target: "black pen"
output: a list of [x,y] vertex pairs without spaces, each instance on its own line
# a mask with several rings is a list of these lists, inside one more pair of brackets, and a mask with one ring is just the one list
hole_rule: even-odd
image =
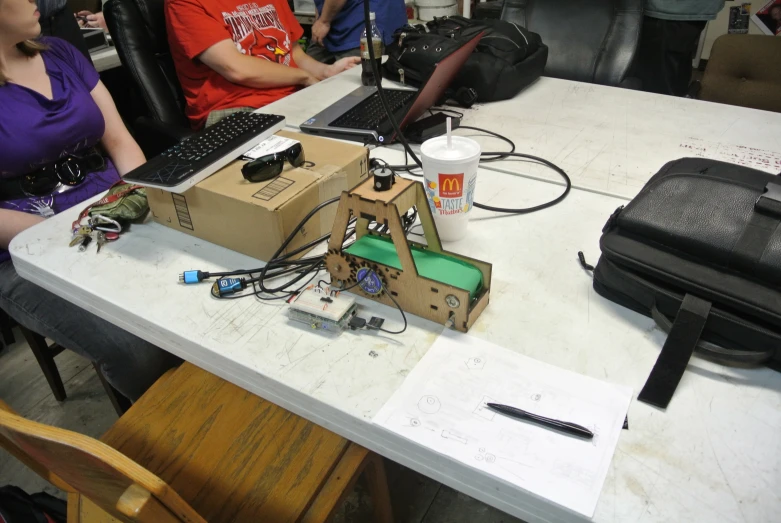
[[569,434],[587,439],[592,439],[594,435],[590,430],[580,425],[572,423],[544,417],[513,407],[505,405],[493,403],[486,403],[487,407],[506,416],[521,420],[528,421]]

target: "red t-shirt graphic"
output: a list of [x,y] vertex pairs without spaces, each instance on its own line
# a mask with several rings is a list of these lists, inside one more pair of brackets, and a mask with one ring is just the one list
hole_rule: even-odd
[[232,40],[240,52],[291,67],[297,67],[291,53],[293,46],[303,34],[303,30],[291,11],[286,0],[261,0],[254,2],[243,0],[166,0],[166,18],[169,42],[178,77],[187,102],[186,112],[194,127],[199,128],[204,124],[210,112],[215,110],[245,106],[259,108],[297,91],[298,87],[294,86],[260,89],[242,86],[232,83],[198,60],[198,56],[214,44],[227,39]]

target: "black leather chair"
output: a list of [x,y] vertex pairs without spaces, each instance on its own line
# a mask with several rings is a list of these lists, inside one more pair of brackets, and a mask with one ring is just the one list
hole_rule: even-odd
[[515,23],[541,35],[543,42],[550,48],[544,75],[553,77],[591,83],[632,88],[639,88],[639,80],[627,76],[637,48],[643,19],[643,0],[504,0],[502,20]]
[[170,54],[165,21],[164,0],[110,0],[103,6],[103,13],[122,64],[131,75],[148,108],[151,117],[142,117],[134,123],[136,139],[148,157],[158,153],[192,133],[189,123],[184,113],[185,101]]

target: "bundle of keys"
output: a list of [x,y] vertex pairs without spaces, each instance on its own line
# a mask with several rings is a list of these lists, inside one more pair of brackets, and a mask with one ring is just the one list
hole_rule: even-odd
[[106,243],[118,240],[122,229],[120,224],[114,220],[100,215],[97,215],[88,219],[88,225],[81,225],[73,231],[73,235],[70,244],[71,247],[78,246],[79,252],[84,252],[93,240],[97,243],[97,253]]

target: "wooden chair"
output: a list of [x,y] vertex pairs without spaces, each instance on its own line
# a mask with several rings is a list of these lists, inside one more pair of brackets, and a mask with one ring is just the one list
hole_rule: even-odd
[[143,522],[166,523],[173,522],[318,522],[330,520],[362,472],[366,474],[375,509],[375,523],[391,523],[392,515],[382,459],[371,452],[192,365],[187,363],[165,375],[99,440],[23,419],[0,401],[0,445],[54,485],[68,492],[68,523]]
[[[44,337],[19,325],[4,311],[0,309],[0,333],[3,345],[10,346],[16,342],[12,327],[18,326],[34,355],[57,401],[64,401],[67,396],[63,382],[54,358],[66,349],[57,344],[49,345]],[[105,378],[98,365],[92,364],[116,412],[120,416],[130,408],[131,402],[115,389]]]
[[[63,382],[54,358],[66,349],[55,343],[49,344],[44,337],[20,325],[19,328],[33,353],[57,401],[64,401],[67,396]],[[112,386],[108,383],[98,365],[93,363],[94,368],[117,414],[121,416],[130,408],[131,402]]]
[[13,322],[11,318],[0,308],[0,334],[1,340],[3,345],[9,346],[15,343],[15,338],[12,330],[13,326]]

